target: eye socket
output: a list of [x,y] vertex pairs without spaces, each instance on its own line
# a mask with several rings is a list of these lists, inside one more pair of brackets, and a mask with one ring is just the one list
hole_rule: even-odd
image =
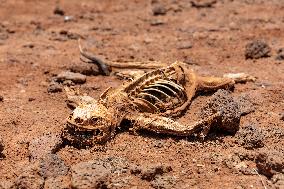
[[72,112],[69,116],[70,121],[71,120],[73,116],[73,114]]
[[91,120],[92,123],[96,123],[99,119],[98,117],[92,117]]
[[80,124],[80,122],[81,124],[84,120],[78,117],[76,119],[75,117],[75,122]]

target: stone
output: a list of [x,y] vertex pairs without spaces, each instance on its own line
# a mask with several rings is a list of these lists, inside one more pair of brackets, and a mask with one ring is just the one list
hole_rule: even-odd
[[253,41],[248,43],[245,47],[245,58],[248,59],[257,59],[265,57],[269,57],[271,53],[271,49],[269,45],[265,42],[260,40],[255,40]]
[[59,149],[62,143],[61,137],[59,135],[55,134],[45,134],[45,135],[38,137],[32,140],[29,144],[29,149],[28,147],[30,159],[33,161],[36,160],[47,157],[46,156],[46,155],[54,153]]
[[99,188],[105,186],[108,180],[108,178],[110,173],[110,169],[99,163],[95,161],[90,161],[86,162],[82,162],[75,165],[71,167],[72,176],[71,181],[72,188],[80,189]]
[[234,134],[239,130],[241,112],[240,108],[238,104],[230,94],[227,90],[220,89],[212,95],[212,96],[207,102],[204,106],[201,111],[201,116],[202,118],[206,118],[212,115],[217,112],[221,112],[221,119],[216,122],[216,127],[214,127],[218,130],[222,130],[229,133]]
[[66,80],[70,80],[76,84],[82,84],[86,82],[86,76],[82,74],[78,73],[76,73],[68,71],[63,71],[65,72],[62,72],[56,76],[56,81],[60,82],[64,82]]

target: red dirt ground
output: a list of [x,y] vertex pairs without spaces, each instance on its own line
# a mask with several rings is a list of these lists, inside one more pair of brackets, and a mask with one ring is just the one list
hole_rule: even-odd
[[[0,0],[0,94],[3,98],[0,110],[0,140],[4,148],[0,161],[0,188],[88,188],[90,183],[84,184],[88,178],[101,180],[93,185],[103,188],[259,188],[284,188],[284,157],[284,117],[284,59],[276,60],[277,50],[284,47],[284,3],[280,0],[265,1],[261,0],[219,0],[210,7],[196,7],[186,0],[151,1],[125,0],[90,1],[62,0],[58,5],[55,1],[17,0]],[[225,73],[245,72],[257,77],[257,81],[244,84],[237,84],[232,94],[236,97],[243,95],[250,99],[253,111],[241,117],[240,131],[234,136],[214,134],[203,142],[197,139],[155,135],[151,133],[132,134],[128,131],[118,131],[117,135],[103,146],[86,149],[80,149],[70,146],[55,145],[64,126],[64,122],[70,111],[65,102],[66,98],[64,92],[48,93],[49,80],[55,75],[67,70],[74,64],[80,64],[77,38],[82,38],[85,44],[102,59],[122,62],[133,61],[158,60],[169,64],[177,60],[186,62],[200,74],[221,76]],[[124,82],[113,76],[98,76],[87,76],[87,82],[81,85],[81,90],[96,98],[109,86],[116,86]],[[269,57],[254,59],[245,59],[245,45],[256,39],[263,40],[272,48]],[[80,178],[85,170],[89,174],[89,164],[78,164],[87,161],[112,163],[121,160],[123,165],[115,165],[116,170],[124,166],[127,171],[119,172],[94,166],[94,175],[90,174],[85,181]],[[198,114],[200,106],[210,98],[206,95],[196,98],[187,114],[183,117],[182,121],[188,123],[192,122],[191,116]],[[37,160],[37,156],[51,148],[56,157],[52,159]],[[57,4],[64,12],[66,16],[72,16],[70,21],[65,22],[63,15],[53,14]],[[48,161],[62,162],[55,168],[49,165]],[[152,15],[157,6],[161,15]],[[146,175],[154,169],[153,174],[149,179]],[[107,177],[99,176],[106,169]],[[269,170],[263,170],[263,164]],[[261,160],[263,153],[266,158]],[[36,165],[40,160],[42,165]],[[65,170],[60,172],[56,168]]]

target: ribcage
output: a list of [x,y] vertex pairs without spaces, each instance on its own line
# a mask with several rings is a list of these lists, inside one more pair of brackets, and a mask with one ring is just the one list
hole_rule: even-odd
[[141,91],[134,96],[133,97],[135,103],[140,109],[142,111],[154,113],[155,112],[159,113],[160,112],[164,112],[167,110],[173,109],[179,106],[185,102],[187,98],[183,88],[172,81],[167,80],[163,80],[159,79],[155,83],[148,85],[141,89]]
[[[181,80],[183,79],[180,74],[177,73],[177,68],[173,67],[166,67],[168,68],[156,70],[152,72],[146,74],[137,80],[130,83],[128,87],[126,87],[126,91],[129,95],[129,97],[138,108],[141,112],[158,113],[162,113],[168,110],[174,109],[180,106],[187,100],[187,96],[182,84]],[[182,71],[178,70],[179,73]]]

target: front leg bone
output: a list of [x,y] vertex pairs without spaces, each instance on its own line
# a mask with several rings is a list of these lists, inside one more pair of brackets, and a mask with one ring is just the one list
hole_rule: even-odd
[[127,119],[133,122],[134,124],[133,129],[134,131],[138,130],[143,129],[151,131],[158,133],[168,134],[178,136],[187,136],[191,135],[195,133],[201,132],[201,137],[205,137],[208,133],[210,129],[214,122],[218,120],[221,116],[221,112],[217,112],[211,116],[196,122],[194,122],[188,125],[183,125],[178,122],[166,117],[151,114],[147,113],[143,113],[136,115],[131,116],[127,116]]
[[93,101],[97,101],[95,99],[89,96],[85,95],[81,95],[78,90],[76,90],[72,88],[64,87],[65,92],[66,92],[67,98],[67,100],[68,98],[67,103],[72,109],[76,107],[81,104],[89,104],[95,102]]

